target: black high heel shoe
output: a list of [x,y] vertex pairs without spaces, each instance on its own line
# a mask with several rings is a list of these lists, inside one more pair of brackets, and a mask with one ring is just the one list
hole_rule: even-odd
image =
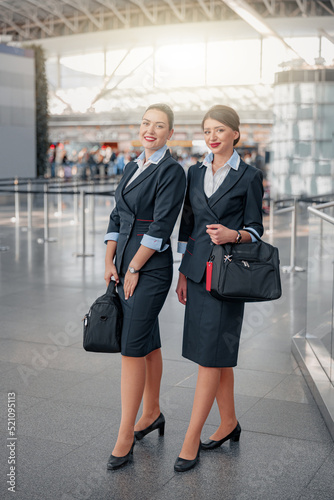
[[133,450],[135,443],[135,438],[128,454],[122,457],[118,457],[114,456],[111,454],[108,461],[107,465],[107,469],[110,470],[115,470],[120,468],[124,466],[128,463],[130,459],[133,454]]
[[208,440],[202,443],[201,448],[204,450],[211,450],[215,449],[219,447],[225,442],[228,440],[234,441],[235,442],[239,441],[241,432],[241,428],[239,422],[238,422],[236,427],[235,428],[232,432],[222,439],[218,441],[210,440]]
[[142,430],[138,431],[134,431],[135,439],[139,441],[140,440],[148,434],[157,429],[159,430],[159,436],[164,436],[165,422],[165,418],[164,416],[161,412],[159,416],[150,426]]
[[201,445],[201,441],[200,443],[196,457],[192,460],[187,460],[180,457],[177,458],[175,463],[174,466],[174,470],[177,472],[185,472],[195,467],[199,460]]

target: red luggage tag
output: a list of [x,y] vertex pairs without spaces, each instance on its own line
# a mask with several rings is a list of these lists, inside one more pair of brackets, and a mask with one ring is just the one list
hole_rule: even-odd
[[206,265],[206,290],[210,292],[211,291],[212,275],[212,261],[208,261]]

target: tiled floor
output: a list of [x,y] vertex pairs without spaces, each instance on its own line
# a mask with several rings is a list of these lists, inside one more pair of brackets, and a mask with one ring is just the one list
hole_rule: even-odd
[[[104,289],[103,273],[104,247],[102,240],[109,209],[100,205],[97,210],[96,234],[87,233],[87,250],[96,255],[82,259],[72,255],[80,250],[80,231],[70,223],[71,216],[65,212],[62,220],[51,219],[50,235],[59,239],[56,243],[38,244],[36,239],[43,236],[43,229],[37,226],[30,232],[9,223],[10,207],[3,212],[0,228],[0,245],[10,246],[9,251],[0,253],[1,288],[0,293],[0,338],[1,446],[1,499],[14,497],[7,490],[7,392],[17,392],[17,500],[121,500],[125,499],[182,500],[208,498],[212,500],[328,500],[334,498],[333,476],[334,456],[333,442],[309,390],[291,353],[291,336],[303,328],[305,321],[303,276],[283,275],[284,296],[276,303],[247,305],[239,362],[235,372],[235,386],[237,414],[243,430],[239,443],[226,444],[214,452],[202,452],[199,466],[184,475],[174,473],[173,464],[179,452],[190,415],[196,379],[197,366],[181,357],[183,307],[177,301],[174,282],[160,320],[163,347],[164,371],[160,404],[166,417],[166,430],[164,439],[153,433],[135,446],[133,463],[117,472],[106,471],[106,463],[117,434],[120,412],[120,355],[86,353],[81,347],[81,319],[91,303]],[[218,409],[214,405],[203,432],[203,439],[207,438],[219,423]],[[281,238],[281,256],[286,259],[289,240]],[[174,281],[178,275],[176,263]]]

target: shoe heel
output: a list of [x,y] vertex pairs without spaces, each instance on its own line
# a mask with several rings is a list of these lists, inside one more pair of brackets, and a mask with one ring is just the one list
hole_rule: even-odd
[[165,422],[164,422],[159,426],[158,430],[159,428],[159,436],[161,436],[159,437],[164,436],[165,426]]
[[234,435],[232,435],[230,439],[232,440],[230,441],[237,442],[240,440],[241,428],[238,433],[237,431]]

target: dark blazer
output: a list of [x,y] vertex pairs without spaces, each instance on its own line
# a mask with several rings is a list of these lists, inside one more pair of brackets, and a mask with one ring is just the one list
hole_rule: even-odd
[[125,187],[138,167],[134,161],[129,162],[125,167],[123,176],[115,192],[116,205],[111,214],[107,232],[118,232],[119,236],[116,251],[116,266],[118,272],[125,273],[132,259],[139,247],[144,234],[161,240],[160,251],[166,244],[170,245],[167,250],[160,252],[156,251],[143,267],[142,270],[151,270],[169,266],[173,263],[170,237],[183,202],[186,184],[186,177],[183,169],[171,156],[168,150],[158,164],[152,164],[148,167],[127,187]]
[[197,283],[202,280],[213,245],[209,236],[206,232],[206,225],[219,223],[231,229],[242,229],[246,227],[254,228],[261,237],[263,233],[262,216],[262,200],[263,194],[262,175],[261,171],[247,164],[241,160],[237,171],[231,168],[226,178],[214,194],[208,200],[204,192],[204,179],[206,167],[198,163],[190,167],[188,174],[188,184],[183,211],[179,235],[179,241],[187,242],[187,247],[179,271]]

